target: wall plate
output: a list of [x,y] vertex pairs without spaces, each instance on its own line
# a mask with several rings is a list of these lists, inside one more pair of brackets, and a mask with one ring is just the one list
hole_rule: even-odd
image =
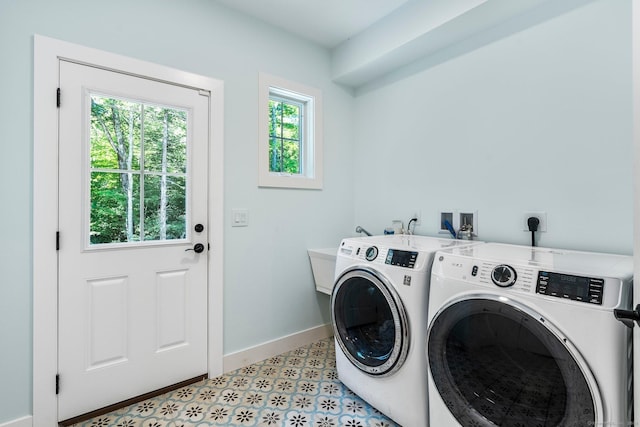
[[231,217],[232,219],[232,227],[244,227],[248,226],[248,209],[240,208],[233,208]]
[[537,232],[547,232],[547,216],[546,212],[537,212],[524,212],[522,220],[523,227],[523,231],[529,232],[528,221],[528,217],[537,217],[540,221]]

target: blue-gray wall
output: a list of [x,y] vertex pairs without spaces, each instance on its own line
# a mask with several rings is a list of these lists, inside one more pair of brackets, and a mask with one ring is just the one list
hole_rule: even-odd
[[[529,236],[520,229],[523,211],[547,211],[549,231],[541,236],[540,243],[549,246],[632,253],[631,37],[630,0],[599,0],[571,12],[486,45],[356,97],[330,82],[330,52],[220,7],[208,0],[114,0],[107,3],[83,0],[0,0],[0,124],[3,159],[0,177],[2,240],[0,251],[0,423],[31,414],[32,282],[31,278],[32,119],[33,34],[40,34],[225,80],[225,213],[234,207],[249,208],[249,228],[225,227],[225,354],[328,322],[328,298],[315,294],[305,248],[335,246],[341,237],[352,234],[355,223],[379,232],[394,219],[407,220],[414,210],[421,210],[423,225],[417,229],[418,234],[436,235],[439,209],[478,209],[480,239],[526,244]],[[321,191],[257,189],[257,77],[260,70],[322,89],[324,97],[325,190]]]
[[[1,99],[0,104],[1,143],[4,161],[0,174],[2,240],[0,262],[0,424],[31,413],[32,373],[32,281],[31,277],[32,193],[33,35],[38,34],[145,60],[220,79],[225,82],[225,303],[224,353],[230,353],[329,322],[328,297],[316,294],[306,251],[308,247],[337,246],[341,237],[353,232],[352,174],[353,100],[351,93],[330,82],[329,51],[223,8],[208,0],[169,1],[165,0],[117,0],[106,2],[79,0],[0,0]],[[279,76],[318,88],[323,92],[324,112],[324,162],[326,174],[323,191],[257,189],[258,75],[260,71]],[[249,224],[247,228],[231,228],[229,212],[233,207],[249,209]]]
[[448,60],[373,91],[365,91],[356,98],[355,181],[356,222],[380,232],[395,219],[407,221],[415,210],[422,210],[422,225],[415,230],[420,234],[437,235],[439,227],[439,212],[453,209],[478,210],[478,235],[480,240],[525,244],[530,243],[530,234],[522,230],[524,212],[547,212],[548,232],[539,234],[539,244],[546,246],[631,254],[633,246],[632,229],[633,187],[632,183],[631,2],[626,0],[601,0],[587,5]]

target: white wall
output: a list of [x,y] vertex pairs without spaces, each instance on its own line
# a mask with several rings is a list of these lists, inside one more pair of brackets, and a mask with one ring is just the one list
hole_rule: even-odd
[[356,98],[355,195],[356,222],[379,233],[394,219],[408,220],[415,210],[422,210],[422,225],[415,230],[419,234],[433,235],[438,233],[440,210],[455,209],[479,210],[478,235],[481,240],[528,244],[531,236],[522,230],[522,214],[527,211],[547,211],[548,232],[540,235],[539,245],[630,254],[632,250],[632,201],[631,40],[630,0],[601,0],[499,40],[383,87],[360,95]]
[[[150,61],[224,80],[225,84],[225,316],[225,355],[240,350],[329,322],[328,297],[316,294],[306,251],[307,247],[336,246],[342,236],[353,233],[353,221],[351,152],[353,99],[350,93],[330,81],[328,51],[222,8],[208,0],[167,1],[149,0],[97,2],[81,0],[0,1],[0,47],[1,61],[0,142],[4,160],[0,173],[0,194],[2,198],[0,221],[4,226],[0,256],[0,403],[0,423],[31,414],[31,369],[32,312],[31,243],[33,53],[33,34],[38,34]],[[324,102],[325,187],[321,191],[257,189],[257,88],[259,70],[322,89]],[[229,212],[235,206],[249,209],[249,228],[230,227]],[[52,240],[42,235],[43,242]]]

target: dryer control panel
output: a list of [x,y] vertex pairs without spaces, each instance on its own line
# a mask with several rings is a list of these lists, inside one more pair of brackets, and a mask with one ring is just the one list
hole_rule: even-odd
[[432,270],[431,289],[441,284],[457,283],[463,288],[480,293],[484,290],[501,295],[545,300],[553,305],[560,304],[594,310],[606,310],[631,307],[631,294],[633,271],[633,257],[620,255],[583,252],[492,243],[488,243],[466,248],[456,248],[439,251],[435,255]]
[[536,289],[536,292],[540,294],[595,304],[602,305],[605,279],[599,278],[595,278],[543,271],[539,271]]

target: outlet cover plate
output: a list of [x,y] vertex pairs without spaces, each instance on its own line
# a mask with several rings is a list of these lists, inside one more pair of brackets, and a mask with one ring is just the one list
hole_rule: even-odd
[[415,226],[421,225],[421,217],[422,213],[421,210],[415,210],[413,215],[412,218],[417,218],[417,219],[414,223]]
[[528,217],[537,217],[540,222],[538,228],[538,232],[547,232],[547,216],[546,212],[524,212],[522,220],[523,227],[523,231],[529,232],[528,223]]

